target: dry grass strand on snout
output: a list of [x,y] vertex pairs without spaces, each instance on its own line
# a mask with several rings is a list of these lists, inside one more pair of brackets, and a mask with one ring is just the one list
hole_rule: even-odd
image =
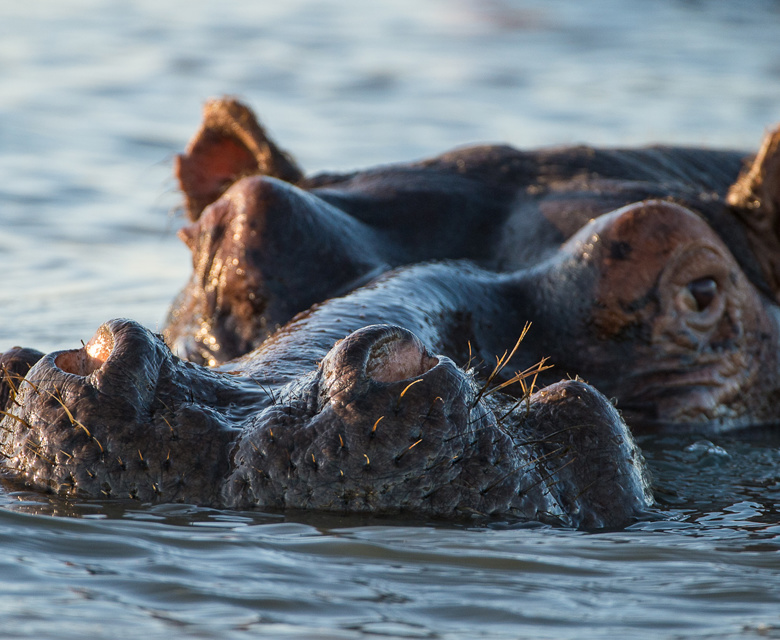
[[[508,387],[514,384],[520,384],[523,392],[519,401],[504,417],[508,415],[523,401],[528,399],[534,392],[539,373],[553,367],[547,363],[550,358],[546,357],[523,371],[518,371],[509,379],[493,387],[489,386],[507,365],[518,349],[531,327],[532,322],[526,322],[516,343],[511,352],[505,351],[501,357],[496,356],[497,363],[477,395],[472,406],[476,406],[482,398],[490,394]],[[529,377],[533,377],[530,386],[525,382]]]

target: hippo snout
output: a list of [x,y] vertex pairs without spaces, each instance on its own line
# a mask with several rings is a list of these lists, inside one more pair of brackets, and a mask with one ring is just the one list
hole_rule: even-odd
[[485,390],[484,384],[443,355],[434,355],[413,332],[393,325],[371,325],[355,331],[335,344],[323,358],[318,370],[280,389],[271,405],[257,414],[238,438],[231,456],[233,467],[221,494],[224,504],[238,508],[254,507],[325,510],[358,513],[413,513],[445,518],[515,516],[560,524],[598,528],[623,525],[651,502],[641,457],[619,415],[605,397],[584,383],[566,380],[522,400]]
[[264,398],[263,392],[232,376],[217,379],[175,359],[161,338],[132,320],[116,319],[103,324],[82,348],[45,354],[13,387],[13,399],[0,430],[0,455],[13,462],[19,476],[62,495],[172,501],[189,500],[204,504],[214,503],[219,481],[228,470],[228,448],[235,437],[235,423],[251,403]]
[[[100,327],[83,348],[44,355],[11,390],[15,399],[0,424],[0,454],[14,462],[16,475],[62,495],[162,501],[183,501],[237,508],[251,507],[323,510],[356,513],[406,513],[445,518],[515,517],[589,528],[623,526],[652,502],[641,457],[620,417],[604,396],[581,382],[563,381],[520,400],[490,388],[445,356],[435,354],[412,331],[390,324],[365,326],[337,342],[307,371],[272,386],[237,371],[219,372],[184,362],[172,355],[160,337],[129,320],[113,320]],[[9,352],[3,361],[14,370],[26,368],[27,355]]]

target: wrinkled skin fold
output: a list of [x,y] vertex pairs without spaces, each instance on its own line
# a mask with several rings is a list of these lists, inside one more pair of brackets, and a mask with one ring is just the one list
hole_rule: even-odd
[[[68,496],[188,502],[234,508],[313,509],[359,513],[403,513],[446,518],[485,517],[534,520],[585,528],[626,526],[652,504],[647,472],[623,416],[636,432],[718,431],[776,423],[778,316],[778,133],[770,133],[753,159],[733,152],[658,147],[634,150],[600,150],[582,147],[524,152],[498,145],[460,149],[426,161],[352,173],[308,176],[267,135],[248,109],[232,99],[207,104],[203,126],[176,164],[190,223],[180,234],[193,253],[193,277],[173,304],[162,337],[128,320],[110,320],[80,349],[46,354],[17,348],[2,354],[0,446],[5,472],[34,487]],[[528,321],[532,328],[506,360]]]

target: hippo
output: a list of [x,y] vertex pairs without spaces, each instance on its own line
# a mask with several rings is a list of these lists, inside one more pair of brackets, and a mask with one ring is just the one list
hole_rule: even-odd
[[[175,357],[162,338],[130,320],[107,321],[82,348],[44,354],[16,348],[0,356],[7,402],[0,428],[0,450],[4,472],[30,487],[78,499],[132,499],[144,502],[184,502],[232,509],[311,510],[473,520],[526,520],[586,529],[620,528],[647,514],[653,500],[644,461],[625,423],[611,403],[593,387],[577,380],[565,380],[535,391],[533,378],[540,366],[514,376],[527,390],[519,400],[427,347],[417,335],[442,344],[448,323],[435,328],[423,287],[396,315],[417,332],[392,324],[362,325],[355,306],[338,299],[276,332],[261,349],[213,369]],[[507,365],[510,354],[505,352],[496,368]],[[405,283],[391,278],[385,286],[392,288]]]
[[771,133],[753,160],[738,152],[662,147],[610,151],[581,147],[522,152],[502,145],[460,149],[426,161],[342,174],[304,175],[292,158],[273,143],[249,109],[231,98],[207,104],[203,126],[176,164],[190,223],[180,234],[193,253],[193,276],[174,302],[161,336],[127,319],[109,320],[81,348],[45,354],[18,347],[2,355],[0,450],[4,472],[34,488],[80,498],[179,501],[230,508],[309,509],[354,513],[531,520],[584,528],[622,527],[646,513],[652,502],[647,471],[624,418],[635,431],[713,431],[772,423],[777,342],[775,226],[778,132]]
[[[500,302],[501,311],[481,315],[468,300],[451,310],[460,327],[454,340],[434,346],[460,363],[471,359],[481,377],[488,377],[492,363],[527,320],[533,323],[531,339],[523,341],[515,357],[523,369],[546,356],[555,367],[540,373],[537,381],[547,385],[562,377],[583,378],[615,401],[635,433],[700,431],[709,433],[777,423],[774,398],[778,392],[778,300],[780,296],[780,247],[777,216],[780,209],[780,129],[767,135],[758,154],[691,148],[596,149],[585,146],[522,151],[506,146],[471,146],[427,160],[341,174],[306,175],[269,137],[250,109],[233,99],[208,102],[202,125],[176,166],[190,224],[180,232],[193,254],[193,276],[172,306],[163,334],[178,356],[215,367],[258,348],[281,326],[325,300],[349,296],[391,272],[403,282],[412,282],[403,269],[426,263],[455,261],[441,277],[440,289],[470,288],[471,266],[480,267],[480,286],[491,287],[491,306]],[[382,306],[401,304],[409,292],[399,291],[397,300],[368,300],[363,315],[377,322],[392,321],[392,313],[368,313]],[[514,370],[504,367],[497,381],[510,379]],[[411,271],[429,281],[425,267]]]

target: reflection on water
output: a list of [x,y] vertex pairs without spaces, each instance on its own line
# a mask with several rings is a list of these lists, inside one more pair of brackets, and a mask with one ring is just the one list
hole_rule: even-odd
[[[198,126],[201,101],[211,96],[236,93],[255,107],[278,141],[310,171],[349,168],[424,156],[473,141],[505,141],[521,146],[584,142],[613,146],[660,142],[752,148],[780,114],[780,5],[773,0],[710,3],[658,0],[643,3],[510,0],[428,0],[233,2],[135,0],[125,3],[43,1],[0,4],[0,263],[0,350],[19,343],[47,350],[73,347],[109,318],[128,315],[156,329],[168,302],[189,275],[189,255],[176,238],[178,197],[171,176],[172,159]],[[180,505],[152,507],[123,503],[72,504],[7,485],[0,492],[0,617],[3,637],[72,638],[199,637],[370,638],[780,637],[780,442],[767,436],[644,440],[642,444],[654,472],[659,516],[619,532],[583,533],[526,525],[479,527],[305,514],[227,512]]]

